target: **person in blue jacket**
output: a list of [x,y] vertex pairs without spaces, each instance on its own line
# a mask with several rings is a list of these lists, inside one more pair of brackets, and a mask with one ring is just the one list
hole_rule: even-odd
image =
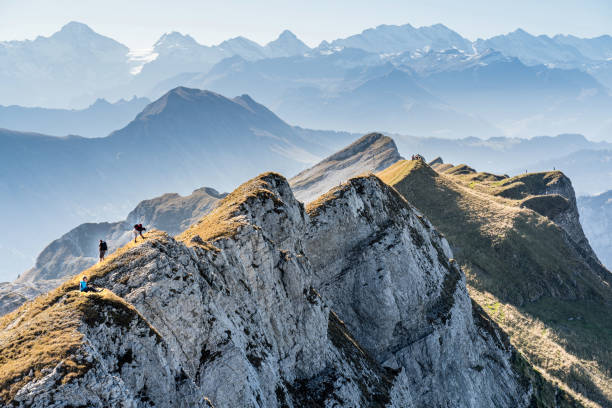
[[93,287],[88,285],[88,280],[87,276],[83,276],[81,281],[80,282],[80,291],[83,292],[99,292],[99,290],[97,290]]

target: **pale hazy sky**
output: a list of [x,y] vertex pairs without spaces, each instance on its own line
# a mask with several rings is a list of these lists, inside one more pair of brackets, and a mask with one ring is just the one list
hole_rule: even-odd
[[208,45],[216,44],[225,39],[241,35],[263,44],[273,39],[284,29],[289,29],[312,47],[325,39],[329,40],[350,35],[380,24],[410,24],[418,26],[442,23],[470,39],[506,33],[520,27],[533,34],[571,34],[588,37],[612,33],[612,0],[420,0],[379,0],[375,1],[353,0],[308,0],[299,2],[278,0],[249,1],[245,0],[176,0],[172,1],[150,0],[0,0],[0,40],[33,39],[38,35],[48,36],[70,21],[79,21],[87,24],[99,33],[113,38],[132,48],[148,48],[165,32],[178,31],[192,35],[198,42]]

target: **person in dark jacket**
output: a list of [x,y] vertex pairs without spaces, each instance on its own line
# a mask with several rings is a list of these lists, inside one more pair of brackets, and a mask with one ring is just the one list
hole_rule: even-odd
[[102,240],[100,240],[99,243],[99,262],[101,262],[104,260],[105,254],[108,249],[106,242]]
[[142,224],[135,224],[134,227],[133,234],[134,232],[134,242],[138,241],[137,240],[138,235],[139,236],[143,239],[145,238],[143,235],[143,231],[147,230],[146,229]]

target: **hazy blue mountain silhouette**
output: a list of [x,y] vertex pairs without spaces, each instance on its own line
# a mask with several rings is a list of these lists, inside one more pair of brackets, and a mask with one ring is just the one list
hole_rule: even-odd
[[[253,175],[267,170],[292,175],[316,162],[355,137],[346,133],[312,131],[292,127],[246,95],[231,99],[212,92],[178,87],[150,104],[127,126],[103,138],[89,139],[77,136],[55,137],[38,134],[0,130],[0,187],[3,199],[0,205],[2,224],[13,236],[3,236],[0,245],[34,255],[46,243],[70,227],[84,222],[118,219],[144,197],[149,197],[172,191],[184,194],[202,185],[209,185],[221,191],[228,191]],[[16,267],[3,257],[0,271]]]
[[110,103],[103,99],[99,99],[87,108],[79,110],[63,109],[33,108],[18,106],[0,106],[0,128],[29,132],[37,132],[57,136],[63,136],[71,134],[87,137],[103,137],[115,130],[126,126],[150,101],[146,98],[134,98],[127,100],[121,100],[114,103]]

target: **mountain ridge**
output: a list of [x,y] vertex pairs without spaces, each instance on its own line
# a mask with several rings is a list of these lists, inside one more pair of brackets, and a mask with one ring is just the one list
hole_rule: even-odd
[[[458,399],[486,406],[494,400],[507,408],[539,403],[550,407],[580,406],[539,377],[504,340],[497,328],[481,319],[469,299],[460,270],[447,258],[452,254],[443,237],[394,190],[373,176],[357,178],[335,189],[307,212],[293,197],[287,181],[279,174],[265,173],[244,184],[227,196],[219,207],[175,240],[162,233],[152,232],[138,246],[131,243],[104,262],[85,272],[93,283],[106,288],[103,293],[79,294],[74,289],[78,276],[55,291],[0,319],[0,331],[11,347],[10,359],[22,363],[7,367],[6,354],[2,353],[0,382],[12,385],[2,396],[3,402],[21,406],[43,406],[52,400],[65,406],[74,393],[80,403],[98,407],[113,403],[130,403],[140,406],[152,401],[156,406],[290,406],[334,403],[344,406],[403,406],[441,405]],[[370,322],[387,332],[400,325],[403,329],[390,338],[395,341],[407,333],[426,331],[427,341],[420,348],[398,343],[399,349],[380,343],[380,333],[350,314],[340,300],[391,302]],[[50,335],[59,334],[55,322],[67,322],[60,333],[71,342],[56,342],[54,351],[43,361],[27,361],[25,348],[33,341],[23,318],[38,319]],[[386,253],[388,262],[382,270],[369,262],[358,264],[351,254],[365,248],[374,259]],[[347,240],[327,241],[325,252],[318,249],[322,236],[330,237],[338,227],[356,232]],[[352,264],[359,268],[342,278],[347,283],[329,281],[344,265]],[[220,219],[232,228],[220,236],[205,229]],[[373,284],[367,290],[351,289],[350,281],[360,276]],[[415,296],[403,298],[388,295],[407,286]],[[325,266],[315,275],[308,259]],[[390,258],[386,247],[390,244],[400,247]],[[397,369],[382,363],[394,355]],[[427,391],[433,382],[440,391],[434,395]],[[449,379],[449,373],[463,385],[457,388]],[[321,294],[313,287],[328,282]],[[363,246],[363,238],[381,243]],[[38,370],[28,377],[27,372],[36,363]],[[85,386],[90,383],[101,384],[95,391]],[[354,212],[356,203],[366,217]],[[44,383],[46,392],[32,385]],[[98,357],[83,365],[92,353]],[[20,349],[19,337],[28,339]],[[382,224],[388,228],[380,235]],[[361,327],[355,335],[350,330]],[[55,319],[44,318],[55,313]]]
[[[421,161],[402,161],[379,173],[380,178],[392,185],[406,197],[446,236],[466,276],[471,296],[510,336],[511,341],[535,365],[543,370],[548,378],[554,378],[571,390],[597,406],[607,406],[612,394],[607,364],[610,327],[603,317],[610,312],[609,282],[612,275],[597,259],[585,238],[580,226],[572,188],[566,185],[566,178],[558,172],[522,174],[513,178],[477,171],[465,165],[435,164],[436,171]],[[527,204],[536,198],[542,200],[542,206]],[[596,367],[589,365],[593,358],[599,363]]]

